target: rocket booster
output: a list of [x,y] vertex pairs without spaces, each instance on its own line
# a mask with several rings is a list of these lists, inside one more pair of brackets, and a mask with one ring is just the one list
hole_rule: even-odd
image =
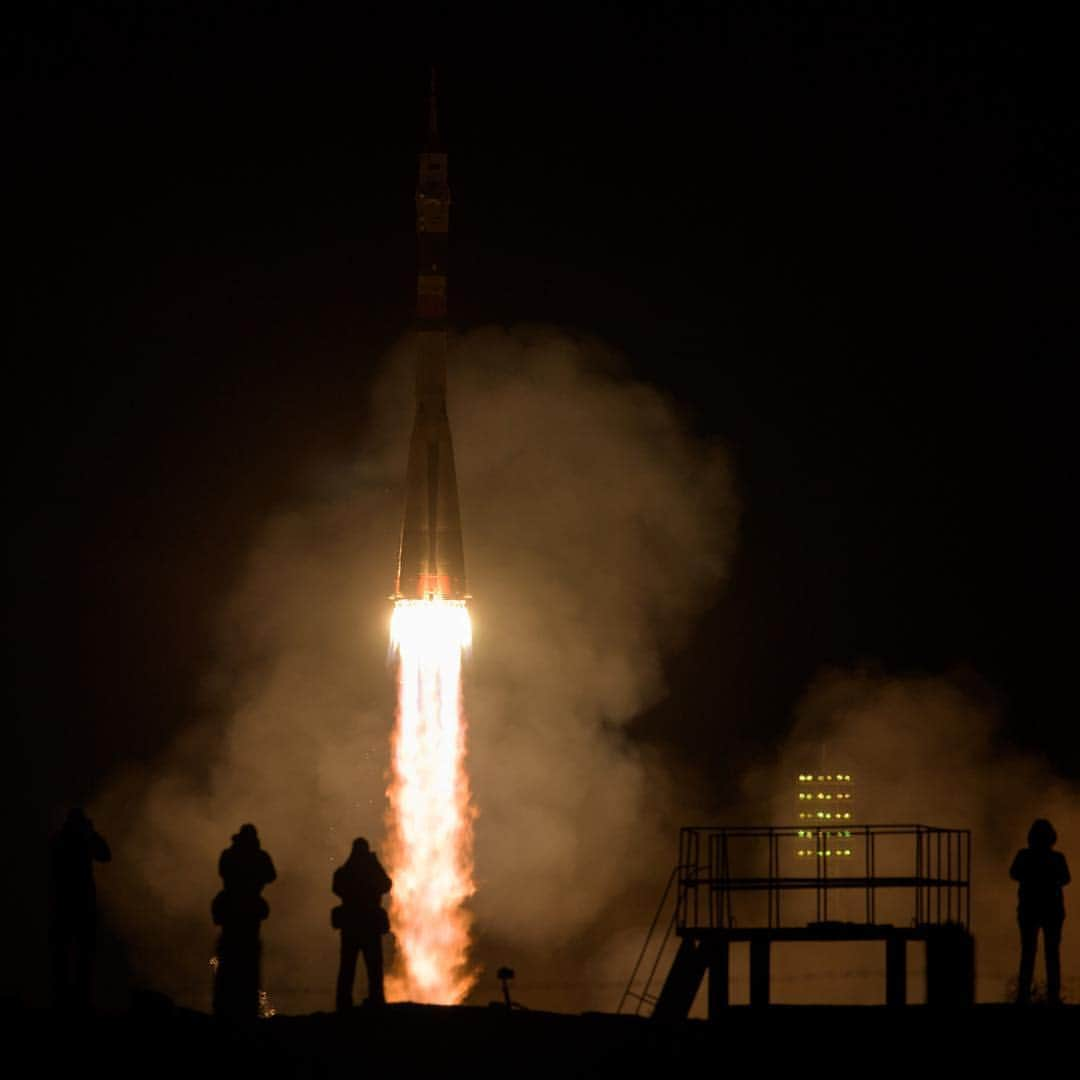
[[446,287],[450,194],[447,175],[447,157],[438,137],[434,71],[431,84],[427,141],[420,155],[416,202],[418,253],[417,299],[415,331],[417,351],[415,387],[416,409],[406,476],[406,494],[393,599],[467,599],[467,593],[454,458],[446,405]]

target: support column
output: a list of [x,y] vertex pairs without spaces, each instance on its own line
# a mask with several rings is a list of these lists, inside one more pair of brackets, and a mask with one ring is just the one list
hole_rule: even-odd
[[726,939],[712,942],[708,970],[708,1019],[718,1020],[722,1012],[729,1004],[729,942]]
[[969,1007],[974,1004],[975,994],[974,939],[964,927],[957,924],[943,924],[932,929],[927,938],[927,1005]]
[[769,1005],[770,977],[770,941],[767,937],[751,938],[750,945],[750,1006],[765,1006]]
[[886,938],[886,1005],[902,1007],[906,1005],[907,959],[907,940],[898,934]]

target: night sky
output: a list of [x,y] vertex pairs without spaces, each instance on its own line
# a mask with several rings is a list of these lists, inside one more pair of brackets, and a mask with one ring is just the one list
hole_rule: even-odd
[[631,374],[670,395],[694,432],[728,447],[743,510],[731,581],[694,633],[666,658],[671,696],[633,724],[631,737],[662,744],[723,782],[772,753],[810,679],[825,666],[866,664],[897,673],[963,672],[1000,706],[1007,740],[1042,752],[1063,776],[1080,777],[1080,742],[1073,701],[1073,400],[1067,378],[1076,251],[1075,78],[1063,27],[1029,13],[910,15],[899,5],[805,5],[662,6],[637,18],[613,8],[565,18],[509,5],[494,19],[404,9],[398,20],[264,5],[92,4],[32,5],[5,30],[8,311],[5,385],[9,694],[5,789],[18,858],[30,867],[58,808],[90,798],[119,766],[151,762],[186,724],[212,656],[219,610],[265,517],[308,490],[323,463],[346,459],[365,426],[371,377],[412,316],[415,246],[412,200],[428,63],[437,62],[452,189],[450,308],[456,327],[542,322],[601,338],[624,353]]

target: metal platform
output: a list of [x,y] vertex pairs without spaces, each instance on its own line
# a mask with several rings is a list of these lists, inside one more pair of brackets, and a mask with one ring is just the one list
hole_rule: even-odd
[[[729,1002],[729,955],[732,942],[750,942],[750,1005],[768,1005],[770,996],[770,953],[772,942],[883,941],[886,953],[886,1002],[892,1006],[907,1003],[906,943],[914,940],[927,942],[927,1000],[931,1003],[972,1003],[974,976],[970,915],[971,831],[917,825],[844,825],[841,844],[860,843],[859,870],[845,857],[842,874],[830,874],[832,849],[839,834],[831,821],[818,827],[686,827],[680,831],[679,860],[622,1001],[621,1012],[634,1000],[636,1013],[649,1006],[657,1019],[685,1018],[708,972],[708,1014],[715,1017]],[[677,953],[658,995],[650,993],[668,943],[680,939]],[[648,956],[674,888],[674,910],[650,964]],[[807,846],[814,850],[813,874],[807,875]],[[840,907],[845,918],[829,917]]]

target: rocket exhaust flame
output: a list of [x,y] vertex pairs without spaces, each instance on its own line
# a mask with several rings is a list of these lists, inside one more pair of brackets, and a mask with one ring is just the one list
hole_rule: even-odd
[[399,964],[387,981],[390,998],[451,1005],[465,999],[477,976],[468,966],[470,918],[462,905],[475,892],[472,877],[472,809],[467,775],[464,766],[466,729],[461,686],[462,656],[472,643],[469,616],[462,600],[398,600],[391,621],[391,645],[398,662],[398,710],[392,750],[392,779],[388,792],[390,812],[391,921],[398,944]]

